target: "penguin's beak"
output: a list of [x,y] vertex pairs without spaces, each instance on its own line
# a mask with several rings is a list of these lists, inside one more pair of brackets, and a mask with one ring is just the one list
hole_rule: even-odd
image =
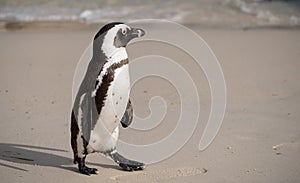
[[140,37],[144,36],[145,35],[145,31],[143,29],[137,28],[131,28],[130,33],[133,38]]
[[119,31],[117,35],[118,35],[117,38],[119,39],[115,39],[115,43],[114,44],[118,47],[126,47],[126,46],[132,39],[139,38],[145,35],[145,31],[143,29],[137,28],[129,28],[131,29],[126,29],[126,31],[122,32],[124,30],[120,29]]

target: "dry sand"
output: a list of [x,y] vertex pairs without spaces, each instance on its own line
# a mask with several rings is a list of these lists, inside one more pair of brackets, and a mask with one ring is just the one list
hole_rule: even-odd
[[[209,92],[207,84],[199,86],[201,99],[203,103],[199,124],[193,136],[181,150],[171,157],[161,162],[147,166],[144,171],[134,172],[123,172],[115,164],[99,155],[93,154],[88,157],[89,165],[99,169],[100,175],[88,177],[77,173],[76,165],[72,165],[72,152],[70,147],[69,118],[71,105],[72,79],[76,65],[83,51],[89,43],[97,29],[45,28],[37,30],[33,28],[24,30],[0,32],[0,117],[0,140],[0,170],[1,182],[90,182],[250,182],[300,182],[300,110],[300,77],[299,73],[300,65],[300,30],[276,30],[272,29],[248,30],[219,30],[192,28],[207,41],[219,59],[226,79],[228,100],[226,114],[220,131],[213,143],[203,152],[198,151],[198,143],[203,131],[208,114],[209,106]],[[132,97],[138,115],[147,115],[147,99],[153,95],[160,93],[155,93],[158,82],[148,79],[133,88]],[[143,143],[148,143],[167,134],[172,121],[167,121],[161,127],[148,133],[144,132],[143,138],[137,138],[139,134],[128,130],[121,130],[121,138],[130,142]],[[177,97],[170,98],[168,89],[161,82],[161,95],[171,101]],[[196,80],[200,82],[206,80],[201,72]]]

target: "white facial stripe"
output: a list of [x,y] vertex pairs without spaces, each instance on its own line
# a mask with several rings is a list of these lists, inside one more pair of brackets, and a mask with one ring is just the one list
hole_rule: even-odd
[[122,30],[122,31],[126,29],[130,29],[130,27],[124,24],[119,24],[117,25],[116,25],[108,31],[104,38],[102,47],[101,48],[101,49],[106,56],[106,57],[110,59],[117,51],[120,48],[115,47],[114,44],[114,40],[117,33],[121,28]]

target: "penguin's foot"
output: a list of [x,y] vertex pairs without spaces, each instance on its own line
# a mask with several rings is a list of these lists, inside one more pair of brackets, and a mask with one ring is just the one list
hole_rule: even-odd
[[98,174],[98,170],[95,168],[90,168],[86,166],[83,166],[79,167],[79,172],[86,175],[97,174]]
[[130,171],[134,171],[143,170],[145,167],[146,166],[142,163],[135,161],[127,159],[118,153],[116,152],[112,153],[111,152],[110,156],[115,162],[119,164],[119,165],[123,170]]
[[119,163],[119,165],[123,170],[128,171],[135,171],[142,170],[146,167],[145,166],[144,164],[139,162],[131,161],[132,163],[127,164],[121,163]]
[[98,174],[98,170],[95,168],[90,168],[85,165],[85,158],[81,158],[83,159],[79,159],[78,164],[78,168],[80,173],[87,175],[96,174]]

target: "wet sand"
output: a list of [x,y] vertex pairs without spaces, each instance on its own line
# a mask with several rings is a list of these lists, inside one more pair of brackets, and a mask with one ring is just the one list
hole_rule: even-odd
[[[210,104],[209,89],[203,74],[190,73],[199,76],[196,80],[204,83],[198,86],[202,105],[198,127],[192,137],[179,152],[164,161],[147,166],[144,171],[132,172],[121,171],[116,165],[109,160],[97,154],[89,155],[88,160],[89,166],[99,168],[99,175],[88,177],[77,173],[76,165],[72,164],[72,153],[70,145],[69,119],[72,100],[72,81],[76,65],[83,51],[87,46],[98,28],[93,26],[80,28],[55,28],[51,27],[2,30],[0,34],[0,84],[0,108],[1,114],[0,121],[1,137],[0,152],[0,174],[3,182],[149,182],[274,182],[300,182],[300,164],[300,116],[299,112],[300,94],[299,70],[300,66],[300,30],[261,29],[255,30],[205,29],[195,26],[191,28],[205,39],[218,58],[225,76],[227,87],[227,107],[225,117],[219,133],[211,145],[205,151],[199,152],[198,146],[208,115]],[[159,81],[148,79],[133,87],[131,97],[136,109],[136,115],[148,115],[148,99],[155,95],[166,96],[167,104],[174,108],[173,114],[177,113],[178,106],[172,106],[178,98],[168,95],[174,91],[162,84],[159,93],[156,88]],[[129,142],[142,143],[152,142],[166,135],[173,128],[169,125],[173,121],[166,121],[154,131],[144,132],[142,138],[138,138],[140,134],[130,130],[121,130],[121,139]],[[130,48],[129,56],[134,54],[134,50]]]

